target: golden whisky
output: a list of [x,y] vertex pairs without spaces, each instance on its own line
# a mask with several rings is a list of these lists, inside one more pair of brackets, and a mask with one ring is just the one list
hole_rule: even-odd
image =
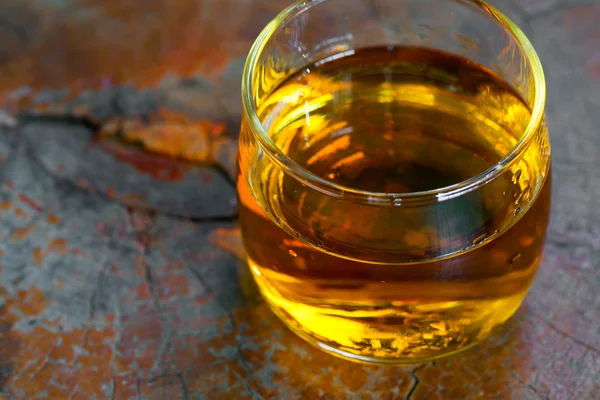
[[[526,130],[532,111],[514,88],[490,70],[466,58],[431,49],[390,46],[349,51],[312,63],[283,81],[258,103],[258,116],[265,131],[285,160],[267,156],[244,124],[241,135],[238,188],[242,231],[250,267],[263,295],[278,316],[295,332],[323,349],[343,357],[370,362],[417,362],[452,353],[478,342],[516,311],[526,294],[540,260],[549,212],[550,192],[548,143],[544,142],[517,160],[506,160]],[[317,186],[285,172],[281,164],[296,163],[325,186]],[[477,176],[482,187],[463,184]],[[506,172],[493,175],[493,168],[504,168]],[[328,186],[336,189],[331,192],[321,189]]]

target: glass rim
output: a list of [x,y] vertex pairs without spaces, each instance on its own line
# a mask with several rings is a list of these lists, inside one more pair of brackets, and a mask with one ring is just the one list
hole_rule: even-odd
[[298,0],[278,14],[263,30],[254,42],[248,54],[243,72],[241,89],[243,109],[246,119],[249,123],[253,135],[262,149],[282,171],[315,190],[330,197],[348,199],[352,198],[371,204],[389,204],[400,205],[403,201],[418,202],[441,201],[461,196],[486,184],[508,170],[517,159],[531,144],[539,127],[543,122],[546,98],[546,89],[544,73],[539,57],[532,44],[520,28],[503,13],[483,0],[446,0],[458,3],[469,3],[478,7],[502,24],[517,42],[532,67],[535,92],[531,116],[522,136],[509,153],[494,165],[482,172],[458,183],[431,190],[405,193],[371,192],[357,189],[332,182],[309,171],[282,152],[275,144],[267,133],[258,117],[257,106],[253,96],[254,88],[252,83],[256,66],[269,39],[285,23],[313,7],[331,0]]

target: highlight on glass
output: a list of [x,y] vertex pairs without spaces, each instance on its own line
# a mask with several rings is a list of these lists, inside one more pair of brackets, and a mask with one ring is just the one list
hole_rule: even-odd
[[240,140],[238,186],[241,224],[248,264],[266,302],[290,329],[315,346],[340,357],[368,363],[418,363],[461,351],[481,341],[516,311],[526,295],[540,262],[549,215],[550,193],[550,148],[544,119],[545,83],[540,61],[524,33],[496,9],[479,0],[316,0],[297,2],[277,16],[260,35],[249,53],[242,84],[244,110]]

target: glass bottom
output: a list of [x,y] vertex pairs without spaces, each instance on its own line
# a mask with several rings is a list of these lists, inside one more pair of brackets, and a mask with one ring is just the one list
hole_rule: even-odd
[[273,312],[284,324],[289,329],[298,336],[313,346],[326,353],[345,360],[370,365],[396,365],[409,366],[420,365],[464,351],[479,344],[485,337],[470,343],[458,349],[451,350],[427,357],[413,358],[403,358],[381,357],[359,354],[345,350],[339,346],[333,345],[329,341],[324,342],[298,328],[296,323],[291,321],[287,318],[275,307],[271,304],[267,302]]
[[332,355],[351,361],[369,364],[416,365],[463,351],[477,344],[515,313],[526,295],[527,289],[503,298],[423,303],[407,302],[395,302],[384,305],[360,304],[356,301],[346,304],[331,301],[327,304],[310,304],[295,302],[283,296],[271,283],[265,275],[257,274],[255,268],[251,268],[261,294],[273,311],[289,329],[314,346]]

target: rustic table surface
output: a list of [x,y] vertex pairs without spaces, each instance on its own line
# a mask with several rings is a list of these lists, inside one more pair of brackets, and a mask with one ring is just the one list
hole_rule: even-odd
[[319,352],[285,329],[258,296],[245,266],[235,257],[241,253],[236,227],[235,191],[230,174],[240,113],[239,82],[246,52],[257,33],[288,2],[264,0],[105,0],[3,0],[0,5],[0,173],[0,399],[247,399],[404,399],[600,399],[600,44],[600,1],[546,0],[497,1],[519,17],[543,59],[548,82],[547,118],[552,137],[554,178],[552,220],[543,263],[529,296],[515,317],[488,340],[463,354],[414,368],[372,367],[352,364]]

